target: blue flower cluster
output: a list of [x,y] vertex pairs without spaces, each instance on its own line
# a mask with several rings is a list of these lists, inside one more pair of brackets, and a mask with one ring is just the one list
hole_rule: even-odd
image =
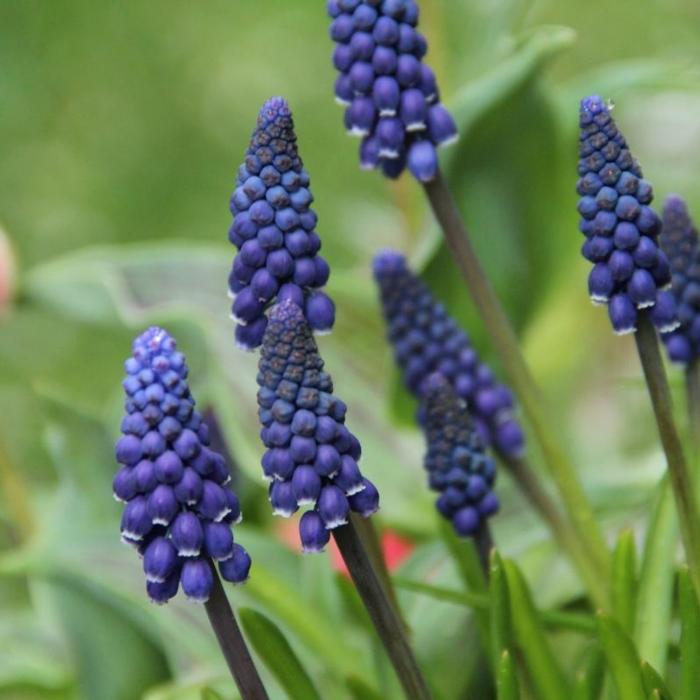
[[263,342],[257,380],[259,385],[258,398],[262,440],[267,449],[262,460],[265,478],[270,481],[269,496],[275,515],[290,517],[302,506],[311,506],[301,517],[299,528],[304,552],[321,552],[329,540],[331,530],[346,523],[351,510],[367,518],[379,508],[379,495],[373,484],[362,476],[358,464],[361,454],[360,442],[345,426],[346,405],[333,395],[332,378],[326,373],[310,328],[300,308],[289,299],[272,308]]
[[239,170],[236,187],[229,206],[235,218],[229,232],[229,240],[238,248],[229,279],[229,291],[233,298],[232,317],[237,321],[236,334],[237,343],[246,350],[260,346],[267,323],[266,311],[275,300],[290,299],[300,306],[313,330],[321,333],[330,331],[335,321],[335,308],[330,298],[320,290],[327,283],[330,271],[327,262],[318,254],[322,243],[316,231],[317,217],[311,206],[313,198],[309,188],[310,179],[299,156],[291,111],[285,99],[275,97],[267,101],[260,111],[244,163]]
[[213,583],[212,559],[217,561],[222,578],[234,583],[243,583],[248,577],[251,561],[244,547],[234,542],[231,525],[240,521],[241,513],[237,496],[226,486],[231,477],[224,459],[209,447],[208,429],[198,413],[187,383],[187,366],[172,337],[161,328],[152,327],[134,341],[133,354],[125,363],[127,376],[124,382],[126,413],[121,424],[122,436],[116,444],[116,459],[122,466],[112,481],[115,498],[126,503],[121,522],[122,539],[135,547],[143,559],[148,595],[154,602],[164,603],[176,595],[180,583],[188,599],[203,602],[208,599]]
[[481,362],[467,335],[435,300],[424,282],[408,268],[404,256],[394,251],[384,251],[375,257],[374,274],[379,287],[390,343],[394,346],[395,359],[402,371],[405,384],[418,399],[423,399],[425,392],[424,382],[431,373],[439,372],[451,382],[458,396],[465,401],[475,421],[483,441],[508,457],[518,457],[524,449],[523,431],[514,416],[514,400],[510,390],[496,381],[491,370]]
[[577,191],[579,195],[580,230],[587,237],[581,252],[594,266],[589,277],[589,290],[592,301],[597,304],[607,304],[611,322],[617,334],[635,332],[639,309],[651,308],[651,319],[659,331],[668,332],[677,326],[675,298],[665,289],[672,280],[668,260],[658,244],[661,221],[651,206],[653,194],[651,185],[643,179],[641,169],[630,153],[625,139],[612,119],[609,106],[598,95],[582,99],[580,109],[580,137]]
[[670,263],[672,274],[672,292],[676,300],[678,319],[681,325],[677,330],[663,336],[670,359],[676,362],[687,364],[700,355],[700,246],[698,242],[698,233],[693,224],[685,202],[679,196],[671,196],[666,199],[663,214],[663,226],[660,240],[662,248]]
[[424,463],[429,475],[430,488],[440,493],[436,506],[440,513],[452,523],[457,533],[464,537],[474,535],[486,519],[498,511],[500,503],[493,490],[496,474],[494,460],[485,454],[484,446],[472,422],[466,404],[458,397],[449,381],[439,373],[433,373],[426,379],[424,392],[426,411],[426,434],[428,447]]
[[348,133],[361,137],[360,157],[362,168],[372,169],[379,166],[388,177],[396,178],[407,167],[418,180],[426,182],[434,179],[438,170],[436,147],[453,142],[457,137],[456,124],[447,109],[440,103],[436,79],[433,71],[423,62],[428,43],[417,29],[419,10],[415,0],[329,0],[327,6],[332,22],[329,34],[336,44],[333,61],[340,74],[334,87],[337,101],[346,106],[345,122]]

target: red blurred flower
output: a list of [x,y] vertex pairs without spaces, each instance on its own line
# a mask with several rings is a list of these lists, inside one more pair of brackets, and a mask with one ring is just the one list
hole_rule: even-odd
[[[381,539],[382,551],[389,571],[392,572],[398,568],[401,564],[412,552],[415,548],[414,542],[400,535],[392,529],[386,529],[382,531]],[[333,538],[330,547],[332,567],[348,578],[349,578],[349,572]]]

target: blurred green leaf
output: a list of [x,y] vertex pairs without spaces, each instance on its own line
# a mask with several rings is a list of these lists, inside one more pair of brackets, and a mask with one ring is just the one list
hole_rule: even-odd
[[536,610],[529,590],[521,573],[512,561],[504,559],[503,564],[510,602],[511,621],[515,644],[523,659],[526,672],[538,699],[545,700],[560,700],[568,696],[569,690],[566,680],[548,642],[538,619]]
[[519,700],[520,696],[518,686],[516,666],[511,654],[506,648],[501,652],[497,676],[497,700]]
[[610,671],[618,693],[620,700],[644,700],[646,696],[642,680],[640,661],[633,645],[621,626],[616,620],[604,613],[599,613],[597,617],[600,639]]
[[697,696],[697,692],[700,687],[700,665],[697,661],[700,656],[700,609],[698,605],[697,597],[691,582],[688,571],[685,567],[679,574],[679,584],[681,635],[680,647],[681,659],[681,681],[679,695],[680,700],[692,700]]
[[620,533],[613,555],[612,586],[612,608],[617,620],[627,634],[632,634],[634,628],[635,614],[637,602],[637,587],[636,552],[634,534],[632,530],[626,530]]
[[384,696],[380,694],[374,689],[366,684],[362,679],[355,677],[349,677],[347,680],[347,687],[351,695],[354,700],[387,700]]
[[651,695],[656,691],[662,700],[673,700],[673,697],[668,688],[665,682],[658,672],[647,662],[643,661],[641,665],[643,683],[647,694]]
[[240,608],[239,613],[241,621],[247,636],[256,652],[264,661],[267,667],[274,675],[289,695],[290,700],[320,700],[320,695],[286,639],[277,626],[267,617],[251,608]]
[[577,674],[574,689],[573,696],[574,700],[598,700],[601,696],[605,675],[605,669],[604,656],[599,648],[595,647],[589,651],[583,669]]
[[511,666],[513,662],[509,653],[506,660],[505,653],[510,647],[512,638],[510,604],[506,578],[501,557],[497,550],[493,550],[490,559],[490,576],[489,583],[491,646],[491,658],[496,667],[499,679],[502,665]]

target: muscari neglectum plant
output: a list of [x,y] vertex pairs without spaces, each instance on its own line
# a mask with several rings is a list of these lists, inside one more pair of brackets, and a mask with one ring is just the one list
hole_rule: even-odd
[[684,546],[696,594],[700,594],[700,521],[695,486],[673,418],[670,392],[661,356],[656,330],[669,334],[679,326],[674,295],[666,288],[671,281],[670,265],[658,241],[662,221],[651,207],[653,192],[611,116],[609,105],[598,95],[582,99],[580,107],[580,136],[577,192],[581,195],[578,207],[581,218],[580,228],[586,239],[581,252],[594,266],[589,278],[589,292],[594,303],[608,304],[611,322],[616,334],[634,333],[638,352],[646,380],[668,466],[668,474],[675,498]]
[[435,146],[453,142],[458,134],[454,122],[440,101],[436,78],[423,60],[429,48],[425,39],[418,31],[419,9],[416,0],[328,0],[327,9],[331,18],[330,35],[336,45],[332,60],[339,74],[335,90],[337,100],[347,104],[345,121],[349,134],[362,136],[361,163],[364,167],[381,166],[383,173],[392,178],[400,175],[406,165],[422,186],[502,364],[510,384],[518,397],[571,520],[585,544],[587,556],[599,571],[607,571],[610,563],[609,553],[575,469],[558,439],[544,402],[520,350],[516,334],[479,261],[460,213],[438,165]]
[[121,424],[122,436],[116,444],[116,459],[122,466],[113,479],[114,496],[125,503],[121,526],[122,540],[135,547],[142,558],[148,596],[156,603],[165,603],[176,595],[180,586],[190,600],[205,603],[207,613],[235,679],[245,697],[267,698],[224,592],[216,568],[226,581],[240,585],[248,578],[251,561],[245,549],[233,540],[232,525],[242,519],[238,498],[227,486],[231,477],[223,456],[209,448],[209,429],[197,411],[188,384],[188,369],[184,355],[177,351],[174,339],[162,328],[152,327],[134,340],[132,356],[124,363],[127,376],[123,383],[126,413]]

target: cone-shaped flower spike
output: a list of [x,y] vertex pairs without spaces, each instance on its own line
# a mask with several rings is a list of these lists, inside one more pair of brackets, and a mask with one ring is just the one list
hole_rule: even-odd
[[362,138],[360,149],[361,167],[369,169],[380,167],[388,177],[398,177],[407,167],[418,180],[428,182],[436,177],[438,169],[436,147],[455,141],[457,134],[456,126],[450,114],[440,102],[435,74],[423,61],[428,48],[425,37],[417,30],[419,11],[416,0],[328,0],[327,7],[332,20],[330,34],[336,46],[332,60],[339,73],[335,88],[337,102],[346,106],[345,125],[349,133]]
[[230,206],[234,221],[229,233],[229,239],[238,249],[229,279],[229,290],[233,299],[232,316],[237,321],[236,336],[238,344],[246,349],[254,349],[261,344],[267,321],[267,309],[277,300],[290,299],[301,307],[310,326],[315,332],[329,332],[333,326],[335,313],[333,302],[320,290],[328,282],[329,266],[319,254],[321,242],[316,230],[317,217],[311,206],[313,198],[309,188],[310,179],[299,156],[291,111],[286,101],[278,96],[267,101],[260,111],[244,163],[240,168]]
[[663,214],[663,227],[660,240],[662,248],[668,257],[672,274],[672,292],[677,304],[677,313],[681,326],[671,333],[664,335],[664,339],[670,359],[687,365],[694,359],[700,356],[700,247],[698,243],[698,233],[691,219],[685,202],[679,196],[672,196],[666,199]]
[[451,521],[457,533],[464,537],[475,535],[485,521],[499,510],[499,502],[493,490],[496,473],[494,461],[485,452],[483,443],[471,419],[465,403],[458,397],[450,383],[442,374],[435,373],[426,378],[424,391],[426,412],[426,425],[427,451],[424,463],[429,475],[429,486],[440,494],[436,504],[439,511],[445,518]]
[[361,453],[360,443],[345,425],[346,405],[334,396],[331,377],[326,373],[309,325],[301,309],[288,298],[272,308],[263,342],[257,380],[260,387],[258,393],[259,415],[262,425],[261,438],[267,449],[262,460],[264,475],[270,482],[269,496],[275,514],[288,518],[304,505],[310,507],[301,518],[299,528],[303,549],[308,552],[322,551],[329,540],[331,530],[346,523],[351,510],[367,517],[378,509],[379,497],[377,490],[360,472],[358,465]]
[[424,396],[426,379],[432,372],[439,372],[450,381],[459,397],[464,400],[473,416],[482,439],[488,445],[493,445],[506,455],[513,457],[523,453],[524,437],[521,427],[513,416],[514,402],[512,394],[504,385],[497,383],[491,370],[480,361],[466,334],[447,314],[443,306],[435,300],[425,283],[408,268],[404,256],[394,251],[384,251],[376,256],[374,263],[374,274],[379,287],[389,340],[393,346],[397,364],[401,368],[406,386],[419,399]]
[[116,459],[122,466],[114,477],[113,489],[116,500],[125,502],[121,526],[122,539],[136,548],[142,557],[149,598],[158,603],[165,603],[176,594],[179,586],[190,599],[204,603],[208,598],[214,581],[209,559],[217,560],[222,577],[234,583],[242,583],[247,579],[251,561],[245,549],[234,541],[231,526],[242,518],[237,496],[227,487],[230,477],[224,458],[209,448],[208,430],[198,413],[187,383],[188,371],[184,356],[176,350],[176,343],[165,330],[153,326],[134,341],[132,356],[125,363],[127,376],[124,382],[126,413],[121,424],[122,436],[116,444]]
[[638,309],[651,308],[651,319],[660,332],[672,331],[678,325],[674,296],[668,291],[664,291],[672,279],[667,258],[659,246],[658,238],[661,228],[660,218],[651,207],[653,196],[651,185],[643,179],[642,172],[611,116],[609,107],[598,95],[582,99],[580,109],[580,145],[577,192],[580,196],[578,210],[581,216],[580,229],[586,238],[581,254],[594,265],[589,277],[589,290],[592,301],[597,304],[607,304],[611,322],[616,333],[623,334],[634,332],[637,326]]

